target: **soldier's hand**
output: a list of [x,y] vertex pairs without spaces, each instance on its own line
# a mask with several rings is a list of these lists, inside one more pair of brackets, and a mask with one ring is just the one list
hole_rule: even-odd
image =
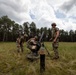
[[54,39],[53,41],[55,44],[56,40],[56,39]]
[[52,41],[52,37],[51,39],[48,41]]
[[38,43],[34,42],[32,43],[35,45]]
[[20,45],[19,45],[16,47],[20,47]]

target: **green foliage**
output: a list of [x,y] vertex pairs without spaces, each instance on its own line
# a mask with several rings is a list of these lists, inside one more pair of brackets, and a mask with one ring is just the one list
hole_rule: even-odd
[[27,22],[26,22],[23,24],[24,32],[25,33],[28,35],[29,35],[29,25],[28,27],[29,23]]
[[[40,29],[35,26],[37,25],[33,22],[29,23],[30,22],[24,22],[23,25],[20,25],[14,21],[13,21],[7,16],[2,16],[0,19],[0,41],[16,41],[16,39],[18,36],[19,35],[25,33],[28,35],[28,39],[27,40],[30,38],[35,36],[36,34],[39,38],[41,34],[44,30],[45,33],[43,39],[45,41],[49,41],[49,40],[51,37],[51,28],[43,27],[40,28]],[[75,31],[71,30],[68,32],[69,31],[60,30],[60,41],[65,42],[76,42],[76,29]]]
[[[26,42],[24,45],[24,52],[22,53],[17,53],[16,43],[12,42],[7,42],[5,43],[1,42],[0,45],[0,75],[40,75],[40,68],[39,63],[40,65],[39,60],[39,59],[33,62],[31,62],[28,60],[26,58],[27,53],[29,53],[30,49],[29,51],[26,47]],[[46,69],[43,75],[76,75],[76,43],[72,43],[60,42],[59,51],[60,58],[58,60],[54,60],[50,59],[53,57],[48,57],[47,54],[47,53],[45,50],[46,56]],[[51,55],[52,56],[54,55],[51,44],[50,42],[45,42],[45,46],[46,46]]]

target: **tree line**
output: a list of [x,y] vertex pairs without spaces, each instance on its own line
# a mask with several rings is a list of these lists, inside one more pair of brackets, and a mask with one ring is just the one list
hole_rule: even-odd
[[[18,35],[26,33],[24,34],[27,34],[28,38],[27,36],[26,41],[30,38],[36,35],[36,36],[40,37],[42,32],[44,31],[45,32],[43,38],[44,41],[49,41],[49,40],[51,37],[51,28],[44,27],[38,28],[37,28],[35,23],[33,22],[31,22],[31,25],[29,22],[25,22],[21,25],[20,25],[14,21],[12,20],[7,16],[2,16],[0,19],[0,41],[16,41],[16,39],[18,36]],[[76,42],[76,29],[75,31],[71,30],[68,32],[69,31],[60,30],[60,41],[63,42]]]

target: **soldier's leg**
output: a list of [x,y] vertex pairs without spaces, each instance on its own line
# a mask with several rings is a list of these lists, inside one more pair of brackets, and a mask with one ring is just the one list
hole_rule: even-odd
[[21,44],[21,52],[23,52],[23,46]]
[[59,58],[58,47],[58,42],[54,43],[53,44],[53,49],[55,54],[55,58]]
[[21,47],[17,46],[17,52],[20,52],[20,48]]
[[58,58],[59,58],[58,48],[56,46],[54,49],[55,57]]

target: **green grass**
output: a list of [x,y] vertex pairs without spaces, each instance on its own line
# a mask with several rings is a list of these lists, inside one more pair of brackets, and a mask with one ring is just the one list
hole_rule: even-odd
[[[26,42],[24,45],[24,53],[17,53],[17,51],[16,44],[13,42],[1,42],[0,45],[0,75],[40,75],[40,72],[39,59],[33,62],[30,62],[30,61],[26,59],[26,57],[27,53],[31,50],[28,50],[26,47]],[[48,57],[47,54],[46,52],[46,63],[45,61],[46,65],[46,69],[43,75],[76,75],[76,43],[68,43],[64,42],[64,43],[61,42],[59,46],[59,52],[60,58],[57,60],[52,60],[51,57]],[[50,53],[52,57],[54,55],[51,44],[50,42],[46,42],[45,45]]]

